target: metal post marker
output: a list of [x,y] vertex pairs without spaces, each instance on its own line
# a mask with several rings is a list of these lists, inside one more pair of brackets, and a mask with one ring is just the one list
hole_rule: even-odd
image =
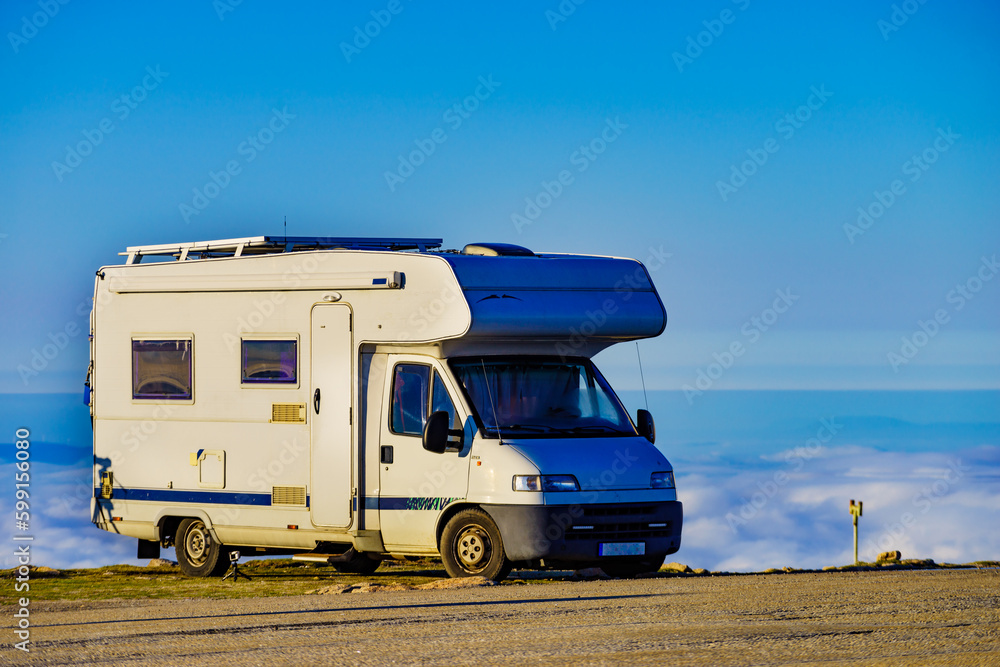
[[858,566],[858,519],[862,514],[862,507],[863,503],[859,500],[856,504],[854,499],[850,499],[850,513],[853,518],[854,548],[854,564]]

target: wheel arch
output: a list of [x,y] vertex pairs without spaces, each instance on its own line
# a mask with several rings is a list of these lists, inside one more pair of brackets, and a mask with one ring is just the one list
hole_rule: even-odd
[[[481,506],[475,502],[461,501],[448,505],[439,516],[435,530],[435,543],[439,553],[441,550],[441,540],[444,530],[451,518],[461,511],[469,509],[477,509],[486,513],[492,519],[496,522],[492,515]],[[503,536],[501,531],[501,537]]]
[[219,542],[218,536],[215,530],[211,519],[207,513],[201,510],[192,508],[169,508],[161,511],[157,516],[154,523],[156,524],[160,543],[175,544],[176,535],[179,525],[184,519],[195,518],[203,521],[213,540]]

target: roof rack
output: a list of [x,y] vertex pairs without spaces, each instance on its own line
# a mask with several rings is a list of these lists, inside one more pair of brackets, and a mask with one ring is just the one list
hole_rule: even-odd
[[299,251],[330,249],[375,250],[387,250],[391,251],[416,250],[421,252],[440,247],[443,239],[419,238],[314,237],[259,236],[253,237],[198,242],[127,247],[125,252],[118,253],[127,257],[125,264],[138,264],[144,256],[173,257],[179,261],[225,257],[288,253]]

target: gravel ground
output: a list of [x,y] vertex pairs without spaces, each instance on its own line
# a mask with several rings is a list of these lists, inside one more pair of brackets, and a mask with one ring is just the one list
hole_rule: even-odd
[[657,578],[628,581],[563,582],[543,585],[508,584],[489,587],[368,592],[234,600],[189,599],[164,601],[40,602],[32,604],[31,653],[12,648],[14,620],[5,606],[5,640],[0,664],[312,665],[317,664],[398,665],[562,665],[771,665],[816,663],[842,665],[1000,665],[1000,570],[936,570]]

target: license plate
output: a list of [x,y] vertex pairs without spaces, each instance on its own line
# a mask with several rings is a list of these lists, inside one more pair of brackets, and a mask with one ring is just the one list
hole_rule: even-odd
[[645,555],[645,542],[629,542],[627,543],[599,543],[599,556],[624,556]]

